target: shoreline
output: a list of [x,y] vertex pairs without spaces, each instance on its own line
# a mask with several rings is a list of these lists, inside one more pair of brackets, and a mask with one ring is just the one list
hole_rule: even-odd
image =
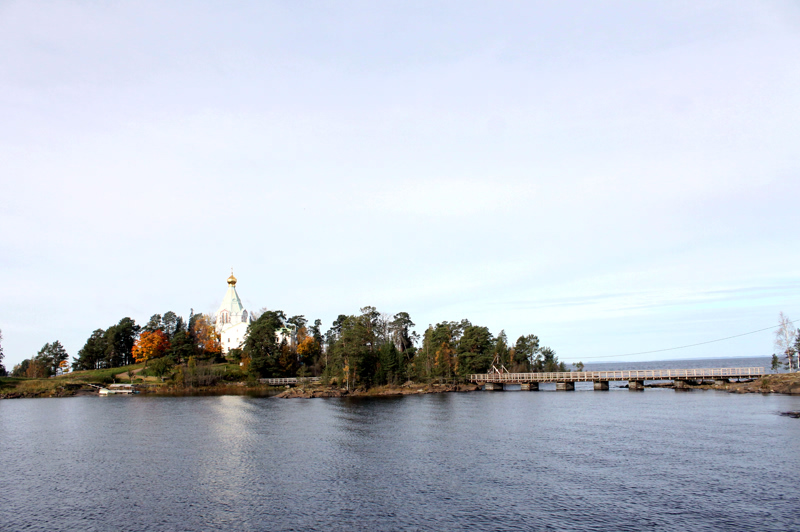
[[[457,393],[481,391],[480,386],[469,383],[465,384],[407,383],[403,385],[387,385],[369,388],[362,387],[350,390],[329,385],[313,384],[288,388],[259,385],[249,385],[244,382],[237,382],[204,387],[183,388],[154,385],[133,385],[140,395],[167,397],[242,395],[257,397],[301,398],[383,397],[440,393]],[[694,385],[681,389],[682,391],[703,390],[714,390],[740,394],[748,393],[800,395],[800,373],[768,374],[761,378],[746,382],[718,383],[709,383]],[[0,389],[0,399],[76,397],[81,396],[99,396],[98,390],[84,383],[44,381],[46,385],[36,387],[36,381],[21,381],[22,386],[9,389],[7,385]],[[675,388],[672,383],[650,383],[645,388]]]
[[436,393],[472,392],[481,390],[478,385],[470,384],[421,384],[411,383],[399,386],[388,385],[370,388],[358,388],[350,391],[333,386],[313,386],[289,388],[276,395],[275,398],[319,398],[342,397],[379,397],[413,395],[418,395]]

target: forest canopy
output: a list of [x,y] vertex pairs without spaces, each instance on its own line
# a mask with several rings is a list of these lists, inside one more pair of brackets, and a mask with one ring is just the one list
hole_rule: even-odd
[[[214,316],[190,312],[188,320],[172,311],[153,315],[143,326],[128,316],[106,328],[93,331],[71,365],[73,370],[107,369],[143,362],[151,375],[191,374],[198,364],[227,363],[239,368],[236,372],[239,378],[317,376],[327,383],[333,382],[348,388],[403,384],[408,381],[449,383],[464,382],[470,374],[492,371],[527,372],[567,371],[552,348],[543,346],[535,334],[524,335],[511,342],[503,329],[495,335],[485,326],[473,323],[469,320],[445,321],[429,326],[421,335],[414,330],[415,324],[408,312],[384,313],[371,306],[365,306],[356,314],[338,316],[324,333],[321,320],[317,319],[312,323],[303,315],[288,316],[284,311],[262,309],[249,324],[243,344],[223,355]],[[63,370],[68,355],[59,341],[44,345],[37,355],[16,366],[13,373],[18,376],[47,377]]]

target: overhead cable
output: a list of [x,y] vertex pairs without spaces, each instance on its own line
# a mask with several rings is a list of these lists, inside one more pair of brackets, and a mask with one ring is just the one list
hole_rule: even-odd
[[[775,328],[775,325],[757,330],[722,338],[716,339],[693,344],[655,350],[622,354],[614,355],[608,355],[588,357],[584,357],[584,359],[613,358],[632,356],[664,352],[688,348],[727,340],[744,336],[761,332]],[[794,320],[789,323],[794,323],[799,320]]]

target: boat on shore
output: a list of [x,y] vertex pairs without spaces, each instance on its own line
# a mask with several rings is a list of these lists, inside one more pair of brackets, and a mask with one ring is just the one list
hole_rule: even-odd
[[115,394],[128,395],[138,393],[137,389],[136,391],[131,384],[113,384],[106,387],[101,387],[99,390],[99,395],[117,395]]

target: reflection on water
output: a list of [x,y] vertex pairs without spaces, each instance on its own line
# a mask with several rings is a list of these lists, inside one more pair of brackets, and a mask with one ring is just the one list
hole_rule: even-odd
[[0,402],[0,460],[4,489],[0,490],[0,529],[6,530],[342,530],[460,530],[477,527],[494,530],[546,529],[611,530],[671,529],[676,530],[800,530],[800,518],[794,508],[800,490],[791,472],[800,470],[799,422],[776,414],[784,410],[800,410],[800,397],[747,395],[650,389],[642,393],[577,391],[568,393],[521,392],[448,394],[372,399],[285,400],[237,396],[179,398],[125,397],[17,400]]

